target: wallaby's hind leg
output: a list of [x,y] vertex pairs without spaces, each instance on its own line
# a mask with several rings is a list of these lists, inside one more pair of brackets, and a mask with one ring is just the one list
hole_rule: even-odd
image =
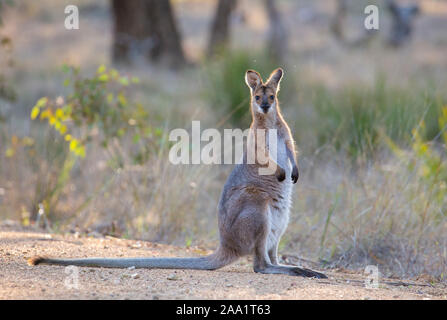
[[268,255],[272,264],[275,265],[279,265],[278,258],[278,250],[279,240],[274,243],[274,244],[268,251]]
[[[271,261],[271,257],[266,247],[266,245],[269,227],[268,223],[268,219],[260,219],[263,220],[263,224],[259,227],[260,229],[256,240],[254,254],[254,271],[259,273],[270,274],[283,274],[295,276],[311,277],[320,278],[327,278],[327,276],[321,273],[313,271],[308,269],[291,266],[279,265]],[[276,248],[274,251],[275,253],[274,258],[277,259],[276,254]],[[267,217],[264,214],[263,217]]]

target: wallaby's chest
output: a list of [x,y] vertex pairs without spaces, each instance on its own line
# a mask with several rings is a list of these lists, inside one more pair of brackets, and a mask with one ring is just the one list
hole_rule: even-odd
[[269,133],[266,139],[266,144],[269,151],[269,156],[280,166],[287,172],[291,172],[291,167],[290,167],[287,155],[287,150],[285,140],[283,136],[279,134],[277,130],[273,131],[269,130]]

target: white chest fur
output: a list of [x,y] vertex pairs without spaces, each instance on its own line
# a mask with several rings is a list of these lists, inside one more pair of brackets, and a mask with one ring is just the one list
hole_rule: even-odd
[[278,202],[272,203],[269,207],[269,222],[270,230],[269,234],[267,238],[267,248],[271,248],[275,247],[278,242],[285,231],[289,222],[289,219],[291,203],[292,184],[290,180],[290,173],[282,183],[282,194],[281,192],[282,199],[278,199]]
[[[286,229],[289,221],[289,216],[291,204],[292,183],[291,178],[292,165],[289,160],[287,155],[287,151],[284,139],[278,136],[276,131],[272,132],[269,129],[269,134],[267,138],[267,144],[270,156],[279,166],[285,170],[286,178],[283,182],[278,182],[280,187],[278,194],[270,204],[268,213],[270,230],[267,240],[267,246],[268,250],[275,247]],[[274,141],[271,140],[273,137]]]

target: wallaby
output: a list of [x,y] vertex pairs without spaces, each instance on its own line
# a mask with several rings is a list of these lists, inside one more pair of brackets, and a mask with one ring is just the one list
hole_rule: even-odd
[[[274,174],[261,175],[259,169],[267,165],[258,162],[248,163],[248,147],[244,148],[243,160],[235,166],[224,186],[218,206],[218,223],[220,234],[220,244],[216,251],[208,256],[193,258],[96,258],[74,259],[56,259],[36,256],[29,260],[30,265],[44,264],[120,268],[132,267],[143,268],[186,269],[214,270],[225,266],[246,255],[254,254],[254,271],[267,274],[281,274],[321,278],[327,278],[324,274],[307,269],[279,264],[277,254],[280,239],[288,224],[291,199],[292,185],[297,182],[299,175],[294,141],[291,132],[280,111],[277,95],[284,70],[278,68],[272,72],[268,80],[264,83],[259,73],[253,70],[247,70],[245,80],[251,92],[251,111],[253,120],[250,127],[252,133],[259,129],[266,131],[276,128],[277,154],[275,161],[269,158],[269,162],[276,161]],[[256,137],[255,142],[256,148],[262,148]],[[268,149],[261,152],[267,153]]]

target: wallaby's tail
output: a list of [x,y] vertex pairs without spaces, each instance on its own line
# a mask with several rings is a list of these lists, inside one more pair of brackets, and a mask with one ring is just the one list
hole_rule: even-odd
[[235,261],[238,257],[229,251],[220,248],[212,254],[207,256],[194,258],[95,258],[73,259],[56,259],[39,256],[32,257],[28,261],[29,265],[47,264],[54,265],[62,265],[66,266],[70,265],[86,267],[122,268],[134,267],[137,268],[149,268],[172,269],[187,269],[210,270],[218,269]]

